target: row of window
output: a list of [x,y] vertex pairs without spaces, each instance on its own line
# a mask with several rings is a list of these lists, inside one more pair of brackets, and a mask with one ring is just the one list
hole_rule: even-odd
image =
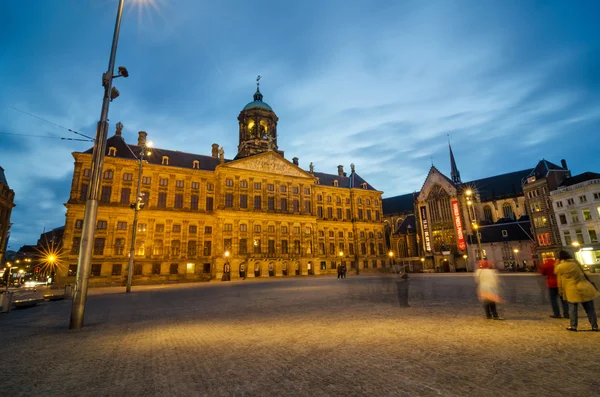
[[[577,197],[580,204],[585,203],[588,201],[586,195],[581,195]],[[575,204],[575,199],[573,198],[568,198],[566,201],[568,206],[576,205]],[[600,200],[600,192],[597,192],[593,193],[594,200],[596,201]],[[563,202],[562,200],[558,200],[557,202],[556,200],[556,208],[563,208]]]
[[[202,265],[202,269],[198,269],[194,264],[186,264],[186,269],[185,273],[197,273],[201,272],[206,274],[211,272],[211,267],[209,262]],[[115,276],[123,276],[127,267],[120,264],[112,264],[110,269],[111,269],[110,275]],[[102,276],[102,264],[92,264],[91,269],[91,277],[98,277]],[[166,274],[161,271],[161,263],[154,263],[151,268],[151,274],[155,275]],[[182,265],[176,264],[169,264],[169,270],[168,274],[173,275],[180,274],[179,269]],[[143,274],[143,268],[142,264],[134,264],[133,275],[140,276]],[[69,265],[68,272],[68,276],[76,276],[77,270],[77,264]]]
[[[592,212],[589,208],[585,208],[581,210],[582,220],[587,221],[593,220]],[[580,223],[579,212],[575,211],[569,211],[568,215],[572,224]],[[567,214],[558,214],[558,218],[560,225],[564,225],[568,224]],[[597,209],[598,216],[600,217],[600,206],[598,206]]]
[[590,227],[587,231],[589,242],[584,241],[583,229],[575,229],[575,240],[573,240],[571,234],[570,230],[563,231],[564,245],[567,246],[571,246],[574,241],[576,241],[580,244],[588,244],[598,243],[598,236],[596,230]]

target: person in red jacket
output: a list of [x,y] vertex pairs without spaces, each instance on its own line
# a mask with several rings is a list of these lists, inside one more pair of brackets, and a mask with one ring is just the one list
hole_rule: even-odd
[[543,263],[540,268],[540,273],[546,277],[546,281],[549,292],[550,301],[553,313],[550,317],[555,318],[561,318],[558,302],[560,300],[563,310],[563,318],[569,318],[569,311],[568,302],[564,300],[559,294],[557,282],[557,278],[554,272],[555,264],[555,260],[551,258],[547,258]]

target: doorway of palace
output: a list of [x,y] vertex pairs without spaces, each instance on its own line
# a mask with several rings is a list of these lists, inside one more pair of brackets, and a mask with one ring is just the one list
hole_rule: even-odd
[[301,274],[300,271],[301,273],[301,267],[299,262],[296,262],[295,265],[295,273],[297,276]]
[[314,275],[314,270],[313,265],[311,261],[310,260],[307,264],[308,274],[310,275]]
[[241,262],[239,266],[239,277],[245,279],[246,277],[246,266],[245,262]]
[[283,262],[282,267],[282,272],[284,276],[287,276],[288,274],[287,266],[287,262]]
[[274,277],[275,275],[275,266],[273,262],[270,262],[268,265],[268,273],[270,277]]
[[255,277],[260,277],[261,275],[261,267],[260,262],[256,262],[254,265],[254,273]]

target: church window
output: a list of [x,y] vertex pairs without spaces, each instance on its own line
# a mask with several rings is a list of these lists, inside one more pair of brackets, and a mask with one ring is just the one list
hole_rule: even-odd
[[199,169],[199,162],[198,160],[194,160],[193,163],[193,169]]
[[484,219],[488,220],[489,221],[493,221],[493,217],[492,210],[490,206],[486,205],[484,208]]
[[167,156],[162,156],[162,163],[160,164],[164,165],[168,165],[169,163],[169,157]]
[[509,203],[504,203],[503,206],[503,212],[504,218],[514,218],[514,215],[512,207]]

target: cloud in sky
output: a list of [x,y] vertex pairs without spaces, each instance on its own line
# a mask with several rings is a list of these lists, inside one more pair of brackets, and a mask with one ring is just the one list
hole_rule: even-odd
[[[224,146],[226,157],[234,157],[237,144],[237,115],[253,94],[255,76],[261,73],[264,98],[279,116],[279,145],[289,159],[297,155],[303,168],[313,161],[317,171],[336,173],[336,165],[355,163],[358,173],[388,196],[419,190],[432,162],[443,171],[449,172],[447,137],[449,133],[462,178],[467,180],[533,167],[541,157],[556,162],[565,157],[574,173],[600,170],[598,128],[600,124],[600,28],[594,18],[600,11],[598,3],[580,1],[576,7],[561,1],[534,2],[502,1],[308,1],[303,2],[155,0],[157,7],[139,12],[126,5],[116,64],[128,66],[130,78],[114,80],[122,95],[110,107],[111,135],[117,120],[125,124],[124,139],[135,143],[138,130],[145,130],[158,147],[208,154],[213,141]],[[76,137],[67,131],[14,110],[9,105],[83,133],[93,136],[101,105],[101,75],[107,65],[117,0],[60,1],[30,0],[26,2],[0,2],[0,13],[6,21],[0,25],[0,73],[6,77],[0,107],[0,150],[0,161],[18,201],[12,219],[11,249],[34,242],[43,230],[62,225],[74,166],[71,152],[86,150],[90,144],[56,139],[61,136]],[[7,134],[47,135],[54,138],[37,138]]]

